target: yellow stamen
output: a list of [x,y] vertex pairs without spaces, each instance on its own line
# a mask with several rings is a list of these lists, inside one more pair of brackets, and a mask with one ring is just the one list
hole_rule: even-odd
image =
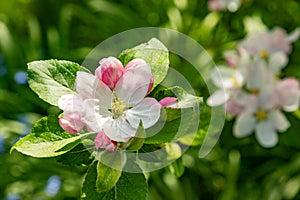
[[116,119],[121,116],[124,115],[124,111],[128,108],[125,102],[119,99],[114,99],[116,100],[112,103],[112,107],[111,112],[113,113],[113,117]]
[[260,110],[256,112],[255,116],[258,121],[262,121],[266,119],[267,117],[267,113],[264,111]]
[[260,90],[259,92],[259,89],[255,88],[248,91],[250,92],[248,93],[256,95],[259,94]]
[[267,50],[266,49],[262,49],[260,52],[260,56],[265,59],[268,58],[269,54]]
[[236,77],[232,77],[231,79],[234,87],[240,87],[241,85],[241,84]]

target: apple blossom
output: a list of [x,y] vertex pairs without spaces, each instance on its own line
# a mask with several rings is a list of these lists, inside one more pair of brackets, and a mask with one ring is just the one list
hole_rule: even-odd
[[241,0],[211,0],[208,2],[208,6],[211,11],[217,11],[230,10],[228,11],[233,12],[237,11],[240,6],[241,2]]
[[289,35],[286,34],[285,30],[284,30],[280,28],[276,28],[276,29],[266,32],[268,31],[255,32],[251,33],[243,40],[238,44],[238,49],[244,49],[248,51],[251,55],[259,55],[263,58],[267,58],[273,54],[277,52],[288,54],[291,52],[291,43],[297,40],[300,34],[300,30],[298,29],[297,29]]
[[[59,107],[66,113],[73,113],[76,120],[70,120],[64,118],[60,119],[62,127],[67,126],[72,133],[76,131],[71,130],[72,126],[68,127],[67,125],[80,122],[82,124],[90,131],[98,133],[94,141],[96,149],[103,148],[109,151],[114,151],[116,147],[114,142],[125,142],[134,137],[137,129],[141,121],[145,130],[153,125],[159,120],[161,105],[153,98],[145,97],[153,87],[153,79],[150,68],[143,59],[134,59],[127,64],[125,69],[116,58],[110,57],[100,61],[100,65],[96,70],[96,76],[82,71],[77,72],[75,86],[77,94],[70,94],[62,96],[59,100]],[[79,113],[76,116],[74,112]],[[124,71],[120,70],[121,66]]]
[[237,91],[242,87],[244,82],[244,78],[239,70],[234,69],[223,66],[219,66],[219,67],[214,69],[212,72],[211,77],[213,82],[219,89],[208,98],[207,103],[211,106],[216,106],[221,105],[227,102],[231,95]]
[[[234,135],[239,138],[244,137],[250,135],[255,130],[255,135],[259,143],[264,147],[269,148],[275,146],[278,142],[278,138],[277,131],[284,132],[289,128],[290,124],[283,114],[279,109],[270,109],[266,107],[263,107],[263,105],[266,105],[264,101],[265,97],[260,98],[258,95],[252,95],[249,99],[247,109],[238,116],[236,122],[234,126]],[[264,96],[263,92],[260,96]]]

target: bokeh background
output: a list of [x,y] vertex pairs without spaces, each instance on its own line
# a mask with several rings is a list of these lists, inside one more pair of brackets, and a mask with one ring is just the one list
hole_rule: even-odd
[[[58,109],[42,101],[29,88],[27,82],[26,63],[31,61],[52,58],[69,60],[81,63],[89,52],[102,41],[116,34],[126,30],[141,27],[165,27],[182,32],[200,43],[209,53],[217,64],[224,63],[221,52],[234,48],[237,42],[245,37],[248,28],[263,23],[270,29],[279,26],[290,32],[300,25],[300,2],[296,0],[275,0],[271,1],[253,0],[245,0],[238,11],[232,13],[228,11],[210,12],[206,0],[96,0],[0,0],[0,199],[17,200],[80,199],[80,191],[83,175],[86,171],[86,166],[65,166],[54,159],[35,159],[16,152],[9,153],[10,148],[19,138],[28,134],[35,121],[44,115],[60,113]],[[238,140],[232,136],[232,120],[227,121],[218,143],[207,157],[198,159],[199,146],[191,147],[182,158],[186,170],[179,177],[171,173],[172,169],[164,169],[151,173],[149,177],[149,199],[157,200],[162,199],[212,199],[231,200],[235,199],[254,200],[300,199],[300,127],[299,112],[287,114],[292,126],[286,133],[280,134],[280,143],[275,148],[265,149],[259,146],[253,136]],[[198,76],[190,76],[193,69],[185,62],[175,56],[171,56],[171,65],[188,79],[195,89],[197,94],[205,99],[209,96],[205,85]],[[282,76],[293,76],[300,79],[300,41],[294,43],[289,63]],[[207,109],[204,103],[202,110]]]

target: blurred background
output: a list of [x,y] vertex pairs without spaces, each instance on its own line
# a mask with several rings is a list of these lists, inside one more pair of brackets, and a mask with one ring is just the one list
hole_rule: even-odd
[[[141,27],[165,27],[182,32],[200,43],[209,53],[217,64],[224,63],[221,52],[234,48],[238,41],[245,37],[250,24],[264,24],[270,29],[279,26],[290,32],[300,25],[300,4],[298,0],[275,0],[271,1],[251,0],[244,0],[240,8],[235,12],[224,11],[216,12],[209,11],[207,0],[130,0],[64,0],[0,0],[0,199],[15,200],[80,199],[80,189],[86,166],[65,166],[54,159],[35,159],[16,152],[9,154],[10,147],[20,138],[28,134],[36,120],[45,115],[60,113],[58,109],[42,101],[29,88],[27,82],[26,63],[31,61],[52,58],[69,60],[80,63],[90,51],[102,41],[116,34],[126,30]],[[198,158],[199,146],[191,147],[182,158],[185,168],[180,174],[174,175],[171,168],[159,170],[150,174],[149,183],[149,199],[219,199],[223,200],[242,199],[248,200],[268,199],[272,200],[287,199],[300,199],[300,129],[299,112],[287,114],[292,126],[286,133],[280,134],[280,143],[275,148],[267,149],[260,147],[252,136],[244,139],[237,139],[232,136],[232,121],[227,121],[219,141],[211,153],[203,159]],[[204,84],[198,76],[190,76],[192,69],[188,64],[175,56],[171,56],[171,65],[188,79],[198,94],[206,99],[209,95]],[[300,79],[300,41],[294,43],[289,63],[282,76],[294,76]],[[207,109],[204,104],[202,110]]]

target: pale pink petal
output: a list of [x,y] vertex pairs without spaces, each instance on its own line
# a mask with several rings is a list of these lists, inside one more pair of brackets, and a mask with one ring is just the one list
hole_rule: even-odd
[[63,96],[59,98],[58,103],[59,108],[65,111],[70,112],[80,112],[82,111],[82,107],[83,103],[81,99],[77,96],[79,95],[71,94],[66,94],[68,95],[63,95]]
[[237,101],[233,100],[229,100],[226,104],[226,111],[229,115],[234,116],[235,116],[241,113],[243,110],[244,109],[243,106],[240,105]]
[[278,110],[271,112],[269,115],[271,121],[273,122],[276,129],[277,130],[281,132],[283,132],[287,130],[290,126],[290,123],[289,122],[283,113]]
[[214,11],[225,10],[225,7],[223,3],[219,0],[211,0],[208,2],[208,6],[209,10]]
[[117,59],[113,57],[107,57],[109,58],[105,58],[99,61],[100,66],[95,70],[95,74],[98,78],[100,80],[105,83],[108,87],[113,88],[114,88],[118,80],[120,79],[123,74],[125,70],[121,62]]
[[240,55],[235,51],[225,51],[223,54],[227,64],[231,67],[236,68],[240,59]]
[[138,104],[132,108],[126,111],[126,118],[130,124],[133,128],[137,128],[139,126],[140,122],[141,120],[144,128],[148,128],[154,125],[158,120],[160,116],[161,105],[153,98],[145,98]]
[[244,112],[239,116],[238,117],[235,123],[234,128],[234,132],[233,132],[235,137],[240,138],[250,135],[254,129],[255,128],[256,120],[253,114],[253,113]]
[[149,87],[151,76],[151,70],[149,66],[147,65],[141,64],[143,65],[138,65],[127,70],[117,83],[115,88],[116,96],[127,103],[127,105],[132,106],[136,105],[137,103],[141,102],[147,93]]
[[290,44],[291,43],[297,41],[300,35],[300,28],[296,28],[293,32],[288,35],[287,40]]
[[[139,67],[142,66],[143,66],[147,65],[146,61],[142,59],[136,58],[132,60],[126,65],[126,68],[125,66],[126,71],[130,70],[134,70]],[[151,74],[150,82],[147,92],[147,94],[145,95],[147,95],[152,91],[154,82],[153,76]]]
[[88,99],[90,100],[85,100],[84,103],[83,110],[84,108],[84,113],[81,119],[87,126],[90,131],[97,132],[101,131],[105,123],[111,118],[111,114],[107,109],[103,109],[103,108],[99,106],[99,101],[95,99]]
[[247,78],[246,85],[247,89],[252,90],[258,90],[264,85],[266,81],[267,73],[269,73],[267,69],[266,63],[262,60],[260,59],[256,59],[258,60],[253,61],[252,66],[249,66],[246,70],[246,80]]
[[225,104],[228,100],[229,98],[229,94],[223,90],[218,90],[212,94],[207,100],[207,104],[210,106],[217,106]]
[[273,121],[269,120],[263,120],[265,121],[260,121],[256,126],[256,133],[255,135],[260,145],[266,148],[274,147],[278,142],[278,136],[275,130],[275,125]]
[[269,67],[270,67],[272,72],[275,74],[279,72],[279,71],[287,65],[288,61],[288,59],[285,53],[281,52],[277,52],[270,55],[269,60]]
[[70,113],[66,112],[63,115],[63,117],[59,119],[59,123],[62,129],[63,129],[67,132],[71,134],[79,133],[84,127],[85,125],[81,120],[80,114],[78,112],[74,112]]
[[115,141],[118,142],[125,142],[129,140],[130,138],[134,137],[137,129],[130,126],[130,125],[126,120],[124,117],[120,117],[116,119],[110,119],[103,125],[103,129],[106,134],[110,139]]
[[147,65],[147,62],[146,64],[145,60],[137,58],[134,59],[127,63],[127,65],[125,67],[126,70],[132,70],[138,67]]
[[97,135],[94,140],[95,146],[97,150],[101,148],[105,148],[107,151],[111,152],[115,151],[117,146],[116,147],[116,143],[109,139],[111,138],[107,137],[103,131],[100,131]]
[[179,106],[177,102],[178,98],[172,97],[166,97],[162,99],[158,102],[162,105],[160,106],[174,108],[178,108]]
[[287,78],[282,80],[278,83],[277,90],[278,97],[280,101],[280,105],[282,105],[284,110],[288,112],[294,111],[298,109],[299,107],[299,99],[300,97],[299,84],[298,80],[294,78]]
[[95,98],[94,95],[96,89],[94,86],[95,80],[96,82],[96,77],[93,75],[85,72],[79,71],[78,70],[76,79],[75,84],[75,86],[76,90],[79,94],[82,99],[88,99]]
[[79,94],[82,99],[98,99],[103,107],[110,108],[113,99],[113,95],[111,90],[102,81],[98,79],[94,76],[85,72],[77,72],[76,85],[76,90]]

